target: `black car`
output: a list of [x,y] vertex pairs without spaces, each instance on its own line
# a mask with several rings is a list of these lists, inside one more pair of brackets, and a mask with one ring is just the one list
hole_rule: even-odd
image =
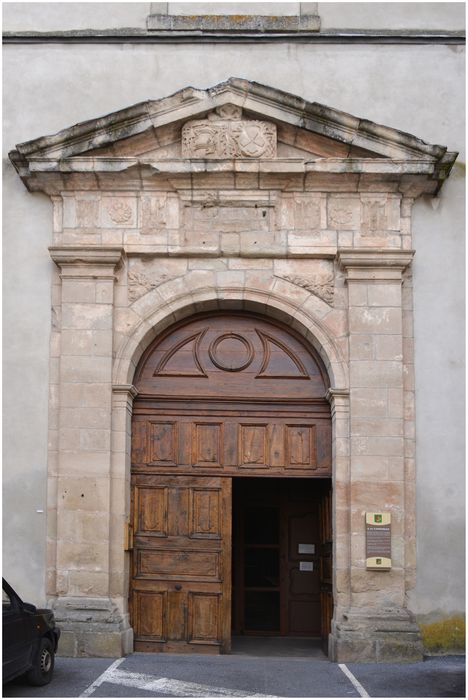
[[26,674],[26,679],[30,684],[39,686],[49,683],[53,675],[55,653],[60,635],[60,629],[56,627],[53,611],[46,609],[38,609],[34,605],[23,602],[7,582],[3,578],[3,683],[7,682],[18,676]]

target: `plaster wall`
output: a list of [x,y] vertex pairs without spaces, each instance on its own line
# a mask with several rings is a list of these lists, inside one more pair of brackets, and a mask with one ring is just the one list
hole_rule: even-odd
[[[430,142],[463,151],[464,117],[461,89],[464,66],[461,46],[259,44],[239,45],[8,45],[4,51],[4,148],[9,151],[16,144],[147,99],[163,97],[185,86],[209,87],[233,75],[254,80],[414,134]],[[461,329],[463,322],[461,295],[464,257],[461,248],[463,217],[462,153],[451,177],[443,188],[438,209],[434,211],[430,201],[417,201],[414,210],[416,341],[416,386],[418,486],[418,580],[409,606],[418,613],[447,613],[463,609],[463,455],[463,348]],[[45,506],[48,362],[50,327],[50,291],[52,267],[46,250],[51,241],[52,211],[44,195],[29,195],[6,159],[4,207],[5,357],[5,437],[4,572],[27,600],[44,604],[45,555],[44,516],[35,512]],[[69,5],[60,11],[69,16]],[[92,3],[99,17],[99,3]]]
[[374,29],[433,30],[445,31],[464,30],[464,2],[405,3],[357,2],[301,3],[292,2],[232,3],[145,3],[135,2],[49,3],[45,2],[31,3],[5,2],[3,6],[3,31],[52,31],[123,28],[146,29],[146,17],[151,13],[176,15],[219,14],[242,14],[287,16],[301,13],[318,14],[321,19],[321,30],[348,29],[370,30]]

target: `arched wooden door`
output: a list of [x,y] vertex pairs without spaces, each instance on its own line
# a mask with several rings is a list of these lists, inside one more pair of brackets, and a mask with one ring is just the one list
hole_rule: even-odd
[[[271,321],[240,313],[221,313],[208,316],[199,316],[166,332],[148,348],[137,367],[134,383],[139,393],[134,404],[132,427],[132,503],[134,538],[130,607],[137,651],[174,651],[215,653],[229,650],[231,630],[231,530],[233,477],[327,477],[331,475],[331,425],[329,407],[326,400],[327,378],[321,362],[296,334]],[[322,588],[329,585],[323,576]]]

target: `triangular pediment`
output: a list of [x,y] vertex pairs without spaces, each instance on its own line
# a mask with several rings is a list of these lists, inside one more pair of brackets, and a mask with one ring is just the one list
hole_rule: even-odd
[[298,173],[305,164],[321,160],[330,161],[329,172],[359,171],[359,161],[375,162],[374,171],[380,161],[387,172],[398,172],[399,163],[409,163],[411,174],[429,175],[432,179],[441,180],[446,176],[456,156],[442,146],[428,144],[414,136],[301,98],[279,90],[242,79],[232,78],[206,91],[188,87],[166,98],[141,103],[100,118],[80,123],[51,136],[45,136],[19,145],[9,156],[25,181],[34,173],[112,170],[119,172],[135,166],[148,166],[158,170],[156,164],[183,161],[202,160],[281,161],[283,170],[291,169]]

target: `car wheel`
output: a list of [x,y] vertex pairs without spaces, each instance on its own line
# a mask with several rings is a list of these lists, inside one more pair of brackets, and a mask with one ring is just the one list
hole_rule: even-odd
[[54,668],[54,648],[52,643],[49,639],[45,638],[40,641],[39,648],[34,660],[34,667],[25,675],[29,683],[36,686],[41,686],[50,682]]

